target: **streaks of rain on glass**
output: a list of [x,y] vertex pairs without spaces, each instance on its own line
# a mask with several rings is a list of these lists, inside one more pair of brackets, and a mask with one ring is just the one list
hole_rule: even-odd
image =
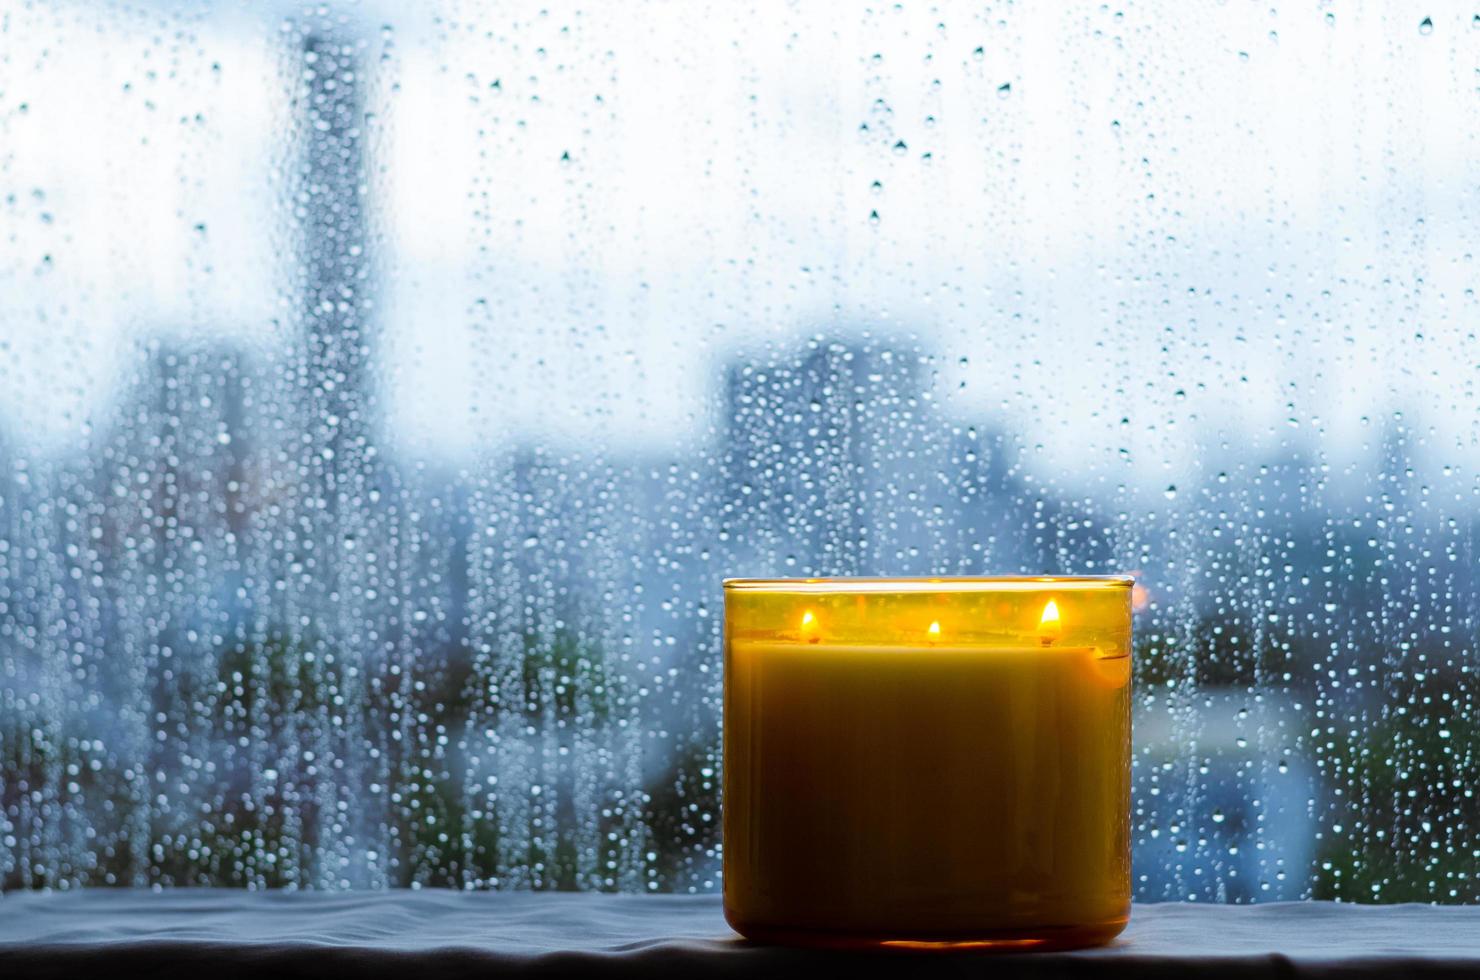
[[721,576],[1136,571],[1135,875],[1138,898],[1244,902],[1313,896],[1368,901],[1480,901],[1477,527],[1480,523],[1480,427],[1474,257],[1477,108],[1457,44],[1480,20],[1453,3],[1391,12],[1208,6],[1199,19],[1107,6],[743,10],[666,18],[467,1],[411,15],[391,4],[331,4],[263,20],[225,4],[13,9],[0,27],[23,53],[0,68],[0,775],[0,889],[97,885],[408,886],[714,891],[718,885]]

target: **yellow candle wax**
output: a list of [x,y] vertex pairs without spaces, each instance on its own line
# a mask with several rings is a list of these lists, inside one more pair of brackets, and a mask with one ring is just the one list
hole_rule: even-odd
[[751,938],[822,944],[935,944],[1069,946],[1108,941],[1123,928],[1129,912],[1129,578],[1051,579],[734,581],[726,583],[724,758],[724,897],[728,920]]

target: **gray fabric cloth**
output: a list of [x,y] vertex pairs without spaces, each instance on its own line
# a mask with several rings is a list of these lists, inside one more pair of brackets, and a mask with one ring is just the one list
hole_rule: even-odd
[[637,896],[419,891],[367,893],[255,893],[209,890],[143,891],[93,890],[70,893],[0,895],[0,977],[89,975],[121,969],[161,976],[320,976],[337,970],[353,976],[650,975],[716,976],[839,975],[841,970],[915,976],[1174,976],[1194,969],[1199,976],[1480,976],[1480,907],[1359,906],[1312,902],[1243,906],[1165,904],[1136,906],[1127,932],[1112,947],[1074,952],[1012,955],[916,953],[844,954],[750,945],[727,929],[717,896]]

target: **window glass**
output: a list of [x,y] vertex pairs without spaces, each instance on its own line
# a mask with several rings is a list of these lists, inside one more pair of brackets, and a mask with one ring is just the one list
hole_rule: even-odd
[[579,6],[465,1],[418,5],[10,4],[0,13],[0,766],[0,889],[96,885],[433,886],[715,892],[719,873],[720,579],[728,575],[1136,573],[1134,840],[1138,899],[1480,901],[1477,525],[1480,521],[1480,355],[1473,228],[1480,227],[1474,9],[1454,3],[1358,10],[1328,4],[1123,4]]

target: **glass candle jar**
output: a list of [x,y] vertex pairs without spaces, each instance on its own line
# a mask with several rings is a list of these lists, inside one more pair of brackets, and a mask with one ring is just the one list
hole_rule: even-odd
[[1129,827],[1131,578],[1119,577],[735,580],[725,581],[723,887],[726,918],[739,933],[756,940],[813,945],[1062,948],[1106,943],[1124,928],[1130,909]]

